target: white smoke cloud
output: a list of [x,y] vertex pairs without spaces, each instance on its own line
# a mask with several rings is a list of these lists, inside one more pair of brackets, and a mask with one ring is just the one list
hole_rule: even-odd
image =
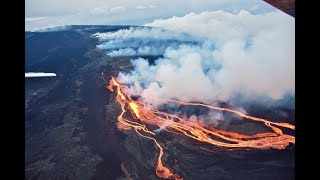
[[124,55],[129,56],[133,56],[137,54],[136,50],[135,50],[131,48],[127,48],[123,49],[115,50],[107,54],[108,55],[112,57],[122,56]]
[[167,46],[141,46],[143,47],[139,47],[136,49],[131,48],[127,48],[116,50],[111,51],[113,52],[108,53],[106,54],[112,57],[125,56],[140,56],[155,55],[159,55],[163,54],[165,48],[167,48]]
[[94,36],[98,38],[102,41],[104,40],[117,39],[133,39],[131,38],[147,39],[168,40],[173,39],[180,40],[182,41],[187,39],[191,40],[195,39],[186,34],[182,34],[179,32],[173,32],[166,30],[165,30],[158,28],[151,28],[135,27],[137,28],[132,27],[128,29],[123,29],[115,32],[99,33],[94,34]]
[[99,33],[94,34],[93,36],[99,38],[100,44],[96,46],[100,49],[105,50],[108,55],[113,57],[116,56],[133,56],[158,55],[162,55],[167,47],[176,48],[181,44],[187,44],[194,43],[200,39],[186,34],[164,30],[159,28],[150,28],[132,27],[128,29],[123,29],[115,32]]
[[208,111],[208,113],[198,115],[194,114],[188,117],[187,115],[183,115],[184,120],[185,119],[188,119],[190,121],[197,122],[199,123],[208,125],[212,126],[216,126],[221,122],[219,121],[223,121],[225,118],[222,112],[220,111],[216,111],[210,110],[212,111]]
[[273,12],[269,13],[261,14],[254,15],[247,11],[241,10],[238,14],[234,14],[230,13],[221,10],[219,11],[208,11],[202,12],[198,14],[194,13],[190,13],[182,17],[174,17],[167,19],[157,19],[151,23],[145,24],[145,26],[158,27],[169,30],[179,32],[186,32],[196,36],[205,38],[209,38],[217,44],[228,42],[228,41],[237,39],[243,41],[248,41],[259,33],[262,33],[266,31],[271,31],[276,28],[283,29],[288,33],[290,37],[294,38],[294,18],[280,11]]
[[158,134],[159,133],[167,127],[169,126],[172,121],[171,119],[170,121],[168,120],[166,121],[165,122],[165,123],[157,129],[153,131]]
[[[158,20],[146,25],[160,27],[172,31],[189,33],[200,38],[209,38],[201,44],[203,45],[179,45],[179,48],[169,48],[165,50],[164,57],[158,60],[155,65],[150,65],[147,60],[139,59],[132,61],[135,70],[130,73],[120,73],[118,79],[123,83],[131,85],[131,88],[139,90],[144,98],[149,101],[153,98],[172,99],[178,99],[184,101],[200,101],[206,103],[211,103],[217,101],[228,101],[236,94],[241,94],[245,96],[267,96],[277,100],[282,98],[287,93],[295,93],[295,45],[295,35],[294,26],[295,22],[293,18],[279,11],[270,13],[254,15],[246,11],[242,11],[238,14],[233,14],[221,11],[215,12],[204,12],[199,14],[191,13],[181,17],[175,17],[165,20]],[[160,102],[153,101],[152,104],[158,105]],[[149,35],[144,34],[145,38]]]

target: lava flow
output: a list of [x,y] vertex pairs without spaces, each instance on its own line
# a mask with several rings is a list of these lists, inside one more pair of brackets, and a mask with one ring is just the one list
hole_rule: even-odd
[[[290,143],[295,144],[295,137],[287,134],[284,134],[280,128],[287,128],[295,130],[295,126],[288,123],[278,123],[268,120],[246,115],[238,111],[226,108],[222,108],[199,103],[184,102],[173,100],[162,100],[165,102],[171,102],[188,106],[200,106],[220,111],[225,111],[230,112],[249,120],[261,122],[267,126],[270,127],[273,132],[263,133],[252,135],[248,135],[227,131],[220,130],[212,127],[207,127],[203,124],[186,120],[178,116],[154,109],[149,108],[139,100],[134,100],[129,96],[123,93],[126,87],[117,82],[112,76],[108,89],[113,92],[115,86],[117,91],[116,101],[120,104],[122,111],[118,118],[118,128],[125,130],[129,130],[133,128],[139,136],[153,140],[159,149],[159,153],[156,164],[156,173],[160,178],[169,179],[183,179],[171,169],[162,165],[162,158],[164,151],[162,147],[156,138],[157,134],[150,130],[149,130],[146,124],[156,126],[160,128],[164,126],[166,131],[183,135],[198,141],[225,148],[225,149],[244,148],[265,149],[267,148],[282,149],[286,148]],[[131,120],[124,117],[124,116],[127,111],[131,113],[133,119]],[[223,141],[216,139],[218,138],[222,139]]]

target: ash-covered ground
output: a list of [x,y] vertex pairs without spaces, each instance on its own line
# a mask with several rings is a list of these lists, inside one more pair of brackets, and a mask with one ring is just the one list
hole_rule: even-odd
[[[106,88],[112,75],[117,76],[120,71],[128,71],[132,69],[130,61],[133,57],[112,57],[97,48],[98,39],[90,35],[99,32],[115,31],[119,29],[130,28],[127,26],[70,26],[63,30],[54,30],[46,32],[26,32],[26,61],[25,68],[26,72],[54,72],[58,76],[43,78],[29,78],[25,80],[25,179],[105,179],[109,180],[118,179],[127,179],[127,175],[134,179],[158,179],[155,173],[155,163],[158,153],[158,149],[153,141],[138,136],[133,130],[125,131],[117,129],[117,117],[121,111],[120,107],[115,101],[116,94],[111,92]],[[164,150],[163,164],[174,170],[185,179],[247,179],[295,179],[294,172],[295,168],[294,145],[290,145],[286,150],[238,150],[228,151],[192,140],[185,137],[163,131],[156,135]],[[250,115],[289,122],[294,124],[294,110],[283,109],[289,116],[281,116],[280,110],[251,104],[244,107]],[[250,134],[271,131],[258,123],[242,120],[230,121],[219,124],[219,128]],[[150,56],[150,62],[158,56]],[[206,151],[200,148],[206,148],[215,152]]]

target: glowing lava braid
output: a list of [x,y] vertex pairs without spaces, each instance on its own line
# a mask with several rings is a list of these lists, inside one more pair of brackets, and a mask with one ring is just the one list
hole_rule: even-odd
[[[268,148],[283,149],[291,143],[295,144],[295,137],[287,134],[283,133],[280,127],[295,130],[295,126],[288,123],[276,123],[265,119],[249,116],[237,111],[230,109],[217,107],[199,103],[182,102],[174,100],[164,100],[162,101],[177,103],[181,105],[196,106],[200,106],[220,111],[225,111],[237,114],[237,115],[252,121],[258,121],[271,128],[274,132],[256,134],[251,136],[233,132],[225,131],[210,127],[209,128],[204,126],[199,123],[189,121],[180,117],[157,110],[151,109],[138,100],[134,101],[131,97],[123,93],[126,87],[117,82],[112,76],[108,89],[113,92],[115,86],[117,94],[116,101],[120,104],[122,111],[118,118],[118,128],[125,130],[129,130],[133,128],[139,136],[153,140],[159,149],[160,150],[156,164],[156,173],[158,177],[169,179],[182,179],[180,176],[167,167],[163,166],[162,162],[162,158],[164,151],[162,147],[156,139],[156,133],[155,133],[147,128],[146,124],[154,125],[160,127],[166,125],[165,131],[181,134],[198,141],[225,148],[248,148],[263,149]],[[133,120],[124,118],[124,114],[128,111],[133,115]],[[224,141],[215,140],[211,136],[223,139]]]

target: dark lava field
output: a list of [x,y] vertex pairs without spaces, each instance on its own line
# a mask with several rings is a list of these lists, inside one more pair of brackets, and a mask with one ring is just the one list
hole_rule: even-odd
[[[128,71],[132,69],[130,61],[133,57],[110,57],[96,47],[98,40],[91,35],[97,32],[105,32],[128,28],[130,26],[72,26],[64,31],[37,32],[25,32],[26,53],[25,72],[55,72],[57,77],[35,78],[25,78],[25,180],[46,179],[85,180],[89,179],[100,180],[118,180],[131,178],[136,180],[159,179],[155,172],[155,162],[158,155],[158,149],[153,141],[138,136],[134,130],[126,131],[117,129],[117,118],[121,111],[120,106],[115,102],[116,94],[110,92],[107,88],[111,76],[117,76],[120,71]],[[228,151],[192,140],[185,137],[163,131],[156,135],[158,140],[164,149],[163,164],[171,168],[185,179],[196,180],[227,179],[260,180],[295,179],[295,149],[294,145],[290,145],[284,150],[267,149],[263,150],[238,150]],[[228,129],[249,134],[270,131],[256,123],[248,121],[244,122],[221,124],[221,128]],[[252,105],[245,108],[252,114],[277,119],[276,114],[271,114],[275,110]],[[293,123],[294,117],[288,117],[288,122]],[[199,147],[210,149],[215,152],[205,151]]]

